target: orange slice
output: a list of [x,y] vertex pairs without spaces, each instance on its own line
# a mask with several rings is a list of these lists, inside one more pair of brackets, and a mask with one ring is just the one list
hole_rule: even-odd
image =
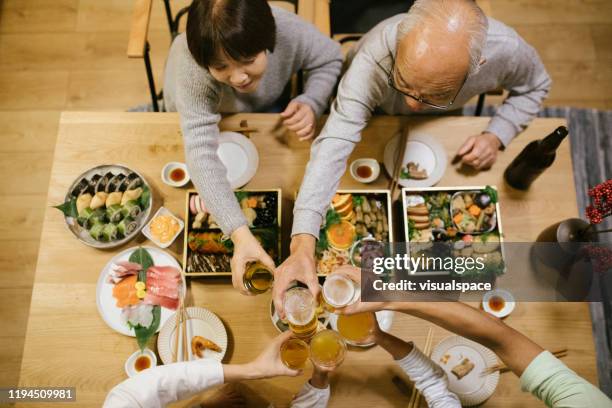
[[329,227],[326,232],[329,244],[334,248],[340,250],[345,250],[350,248],[354,242],[356,237],[355,227],[351,223],[347,221],[341,221],[340,223],[334,224]]

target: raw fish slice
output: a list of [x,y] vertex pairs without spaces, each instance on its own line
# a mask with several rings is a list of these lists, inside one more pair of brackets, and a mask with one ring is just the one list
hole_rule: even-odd
[[122,280],[113,287],[113,296],[117,301],[117,307],[122,308],[126,306],[134,305],[138,304],[140,300],[137,296],[137,291],[135,287],[135,283],[137,282],[137,275],[132,275]]
[[144,299],[144,304],[158,305],[164,307],[168,309],[175,310],[178,308],[179,300],[161,296],[158,296],[148,292],[147,293]]
[[126,261],[120,261],[115,263],[115,265],[123,268],[126,270],[132,270],[139,271],[143,268],[140,264],[132,262]]
[[179,293],[179,289],[177,284],[175,287],[168,286],[158,285],[155,284],[150,287],[147,281],[147,292],[157,296],[165,297],[174,299],[178,299]]
[[134,306],[127,306],[122,309],[121,315],[122,321],[126,324],[130,324],[133,326],[141,325],[143,327],[149,327],[152,323],[153,319],[153,315],[152,311],[154,306],[142,303],[140,303]]
[[170,266],[151,266],[147,271],[147,276],[157,277],[162,278],[170,278],[181,279],[181,272],[177,268]]
[[118,283],[126,277],[132,275],[136,275],[141,269],[141,265],[125,261],[114,263],[111,266],[107,276],[107,283]]

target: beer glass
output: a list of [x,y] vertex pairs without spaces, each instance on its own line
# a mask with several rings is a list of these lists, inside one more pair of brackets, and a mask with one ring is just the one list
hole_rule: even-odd
[[284,306],[285,314],[290,328],[294,335],[302,340],[306,340],[312,337],[318,329],[318,323],[316,310],[317,306],[316,302],[309,290],[301,287],[295,287],[290,289],[285,293]]
[[360,292],[360,287],[351,279],[341,274],[333,274],[327,277],[323,285],[322,296],[325,303],[333,308],[341,308],[349,305],[355,302],[359,298]]
[[337,325],[338,331],[347,341],[359,344],[363,342],[370,334],[374,326],[376,318],[374,313],[368,312],[364,312],[362,313],[358,313],[351,315],[342,315],[338,316]]
[[253,294],[262,294],[269,290],[272,286],[274,277],[273,276],[273,272],[267,267],[260,262],[252,262],[247,264],[247,268],[243,277],[243,282],[246,289]]
[[314,335],[310,342],[310,357],[313,363],[319,367],[334,368],[338,366],[343,362],[347,349],[346,344],[339,334],[332,330],[323,330]]
[[309,345],[303,341],[297,338],[290,338],[281,345],[280,352],[280,358],[284,365],[291,369],[295,370],[304,368],[304,366],[309,357]]

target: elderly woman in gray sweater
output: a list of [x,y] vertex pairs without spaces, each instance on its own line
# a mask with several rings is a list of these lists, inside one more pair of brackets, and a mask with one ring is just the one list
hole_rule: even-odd
[[[217,155],[220,113],[280,111],[285,126],[296,133],[301,140],[311,139],[315,132],[316,118],[324,112],[341,71],[342,57],[339,45],[294,14],[279,8],[271,7],[266,0],[194,0],[189,11],[186,33],[179,35],[172,45],[166,67],[164,93],[166,110],[179,112],[184,140],[187,164],[193,181],[206,206],[225,234],[230,236],[234,243],[232,269],[233,285],[246,294],[242,280],[246,263],[258,260],[274,270],[275,265],[248,228],[246,220],[227,180],[225,168]],[[278,109],[284,90],[292,75],[301,70],[309,71],[303,93]]]

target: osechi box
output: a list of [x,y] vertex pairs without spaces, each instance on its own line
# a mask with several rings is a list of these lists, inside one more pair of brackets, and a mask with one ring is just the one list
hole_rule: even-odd
[[[489,279],[501,274],[505,271],[501,217],[497,190],[495,186],[402,188],[403,215],[405,239],[412,257],[424,256],[435,257],[480,257],[486,266],[484,269],[470,272],[470,276],[463,274],[464,277],[479,279]],[[426,268],[418,272],[428,274],[454,274],[448,271],[432,270]]]
[[[189,190],[186,195],[186,205],[183,262],[183,269],[186,276],[231,276],[231,270],[230,263],[233,252],[233,243],[229,237],[225,236],[199,196],[196,190]],[[277,264],[280,260],[281,230],[281,189],[260,189],[258,190],[235,190],[236,197],[248,222],[251,231]]]
[[333,198],[322,225],[316,249],[317,272],[319,276],[326,276],[336,267],[348,264],[361,267],[361,249],[364,242],[373,240],[385,243],[393,242],[392,213],[392,202],[389,190],[338,190]]

